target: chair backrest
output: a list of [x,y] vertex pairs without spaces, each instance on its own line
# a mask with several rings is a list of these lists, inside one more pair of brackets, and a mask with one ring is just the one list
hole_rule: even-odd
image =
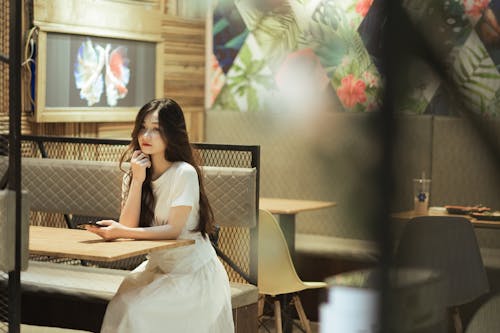
[[[32,200],[30,209],[36,211],[116,218],[120,216],[121,189],[120,185],[122,181],[123,173],[116,162],[72,160],[42,158],[22,158],[23,189],[27,190]],[[243,227],[252,228],[256,226],[256,202],[255,198],[256,184],[256,168],[208,167],[202,167],[207,194],[213,210],[217,224],[224,227]],[[8,162],[6,158],[0,158],[0,170],[4,169],[4,165]],[[128,165],[123,165],[126,170]]]
[[258,283],[259,292],[268,295],[276,295],[289,293],[306,289],[298,276],[291,258],[285,238],[278,223],[272,214],[265,210],[259,209],[258,264]]
[[[16,193],[11,190],[0,190],[0,272],[10,272],[15,270],[15,245],[16,239],[15,235],[16,219]],[[28,265],[28,256],[29,210],[30,202],[23,191],[22,199],[21,220],[21,242],[20,246],[21,252],[21,270],[27,269]]]
[[212,167],[214,166],[202,166],[205,189],[212,209],[214,213],[215,222],[221,227],[241,227],[252,228],[256,226],[257,222],[257,216],[255,195],[256,191],[256,168]]
[[396,254],[396,265],[404,266],[434,269],[442,274],[446,285],[445,302],[446,306],[457,306],[468,302],[487,292],[489,288],[486,274],[483,264],[473,227],[469,221],[463,217],[433,216],[412,218],[404,227]]
[[72,160],[40,158],[22,158],[22,183],[23,189],[27,190],[32,201],[31,210],[36,211],[105,217],[115,219],[119,217],[121,206],[121,185],[123,174],[116,162]]
[[465,333],[473,333],[496,332],[500,332],[500,316],[498,315],[500,311],[500,294],[497,293],[492,296],[484,303],[483,303],[472,317],[468,324],[466,328]]

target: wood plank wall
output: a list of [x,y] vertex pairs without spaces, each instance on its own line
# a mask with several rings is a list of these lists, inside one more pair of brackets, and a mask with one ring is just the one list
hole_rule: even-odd
[[162,36],[165,41],[164,64],[164,71],[165,79],[164,83],[165,95],[174,99],[183,107],[188,125],[188,131],[192,141],[202,141],[204,137],[204,104],[205,82],[205,22],[183,19],[170,15],[166,15],[163,21],[162,28]]
[[[191,141],[200,143],[204,138],[204,115],[205,71],[205,20],[184,19],[175,15],[175,6],[169,6],[169,0],[158,0],[158,9],[163,12],[162,29],[162,35],[165,41],[164,66],[164,96],[175,99],[183,108]],[[129,138],[133,123],[33,123],[28,120],[30,110],[24,110],[22,117],[22,133],[24,134],[88,137],[125,138]],[[4,110],[0,110],[1,121],[5,122]],[[3,28],[5,23],[1,22]]]

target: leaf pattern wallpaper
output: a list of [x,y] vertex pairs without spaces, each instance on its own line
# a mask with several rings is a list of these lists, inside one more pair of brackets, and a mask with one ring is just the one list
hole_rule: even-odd
[[[385,18],[382,7],[384,0],[218,0],[213,3],[213,51],[210,69],[209,109],[242,112],[272,112],[278,103],[285,101],[292,103],[321,96],[332,96],[337,102],[334,111],[353,112],[376,112],[381,106],[384,84],[381,37]],[[444,62],[465,103],[486,117],[499,117],[500,94],[500,0],[402,0],[403,7],[413,24],[425,37]],[[396,112],[416,114],[454,114],[454,108],[443,102],[446,88],[439,76],[425,62],[414,59],[406,71],[405,94],[399,94],[395,102]]]

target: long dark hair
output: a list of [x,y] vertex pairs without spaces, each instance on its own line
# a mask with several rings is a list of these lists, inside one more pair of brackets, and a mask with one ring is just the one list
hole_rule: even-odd
[[[184,115],[182,110],[178,103],[171,99],[167,98],[151,100],[140,109],[136,117],[131,143],[120,159],[120,167],[124,161],[129,161],[133,151],[140,149],[138,138],[140,130],[146,116],[152,112],[158,110],[158,116],[160,132],[166,143],[165,158],[171,162],[183,161],[188,163],[194,167],[198,175],[199,187],[199,222],[197,227],[192,231],[199,231],[204,237],[214,231],[214,219],[212,210],[205,192],[201,170],[195,158],[193,150],[188,137]],[[141,206],[139,226],[144,227],[151,226],[153,222],[155,202],[151,184],[151,170],[149,167],[146,171],[146,178],[142,185]],[[129,181],[129,188],[132,178],[130,174]]]

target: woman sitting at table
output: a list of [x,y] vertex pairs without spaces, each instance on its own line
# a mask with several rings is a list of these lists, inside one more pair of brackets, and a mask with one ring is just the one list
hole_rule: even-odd
[[142,107],[137,115],[129,148],[122,157],[120,164],[131,154],[130,169],[124,176],[121,214],[119,222],[108,220],[98,221],[101,227],[87,226],[88,230],[107,240],[119,238],[148,239],[194,239],[196,244],[152,253],[147,260],[136,268],[123,282],[107,308],[101,332],[146,332],[233,333],[233,326],[230,288],[226,271],[218,259],[207,236],[213,230],[213,215],[204,190],[200,169],[194,159],[192,149],[188,139],[184,116],[180,106],[172,99],[159,99],[151,101]]

